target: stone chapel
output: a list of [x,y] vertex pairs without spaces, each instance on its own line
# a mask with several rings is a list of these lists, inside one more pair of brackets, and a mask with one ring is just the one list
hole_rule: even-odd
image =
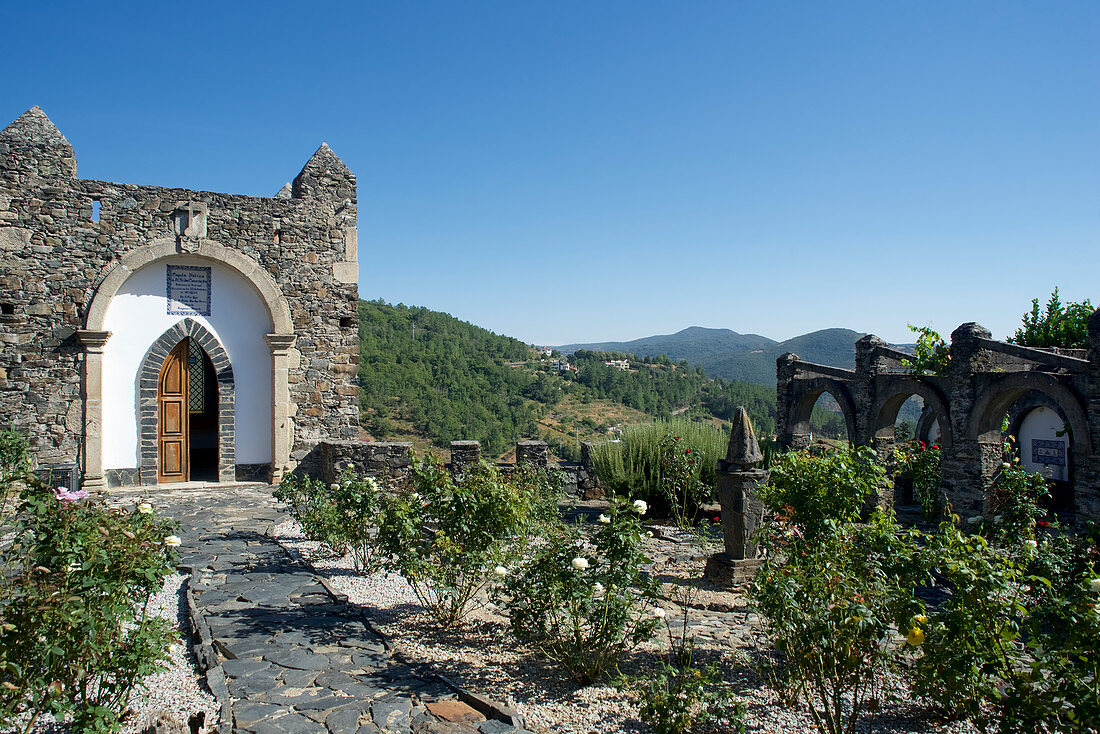
[[294,180],[270,198],[78,179],[73,146],[36,105],[0,132],[0,427],[11,427],[28,436],[37,465],[85,489],[193,481],[278,481],[325,438],[349,440],[358,436],[357,204],[355,176],[325,143],[321,145]]

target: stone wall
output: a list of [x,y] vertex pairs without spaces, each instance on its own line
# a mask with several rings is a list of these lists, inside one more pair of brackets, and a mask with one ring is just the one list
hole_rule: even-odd
[[[1081,518],[1100,519],[1100,309],[1089,320],[1090,350],[1042,350],[994,341],[989,331],[974,323],[963,324],[951,334],[949,373],[942,376],[910,374],[901,362],[908,356],[890,348],[875,336],[866,336],[856,343],[856,370],[845,370],[804,362],[791,353],[777,359],[777,432],[781,446],[801,448],[809,443],[809,414],[818,397],[826,390],[838,400],[849,428],[849,439],[854,445],[871,446],[885,456],[894,446],[894,424],[901,405],[913,394],[922,397],[928,415],[935,418],[940,427],[942,489],[958,513],[966,516],[988,511],[988,493],[1001,471],[1004,453],[1000,422],[1010,409],[1045,405],[1059,411],[1069,428],[1074,511]],[[924,428],[932,422],[923,418],[920,424]]]
[[84,435],[97,435],[94,373],[86,367],[109,336],[89,332],[90,306],[104,283],[118,280],[114,272],[128,255],[156,243],[167,243],[179,253],[206,257],[224,247],[259,265],[289,306],[291,334],[273,334],[272,351],[285,353],[285,374],[274,376],[287,382],[285,405],[274,405],[276,428],[285,438],[291,462],[304,458],[322,438],[353,439],[358,435],[358,384],[356,185],[355,176],[324,143],[292,182],[271,198],[77,179],[73,148],[37,106],[0,132],[0,422],[28,434],[36,459],[42,464],[85,463]]
[[[328,483],[336,481],[340,474],[349,469],[359,476],[382,476],[399,483],[408,477],[412,461],[412,444],[406,442],[333,441],[321,441],[317,446],[295,470],[295,474],[310,476]],[[495,464],[502,472],[509,473],[524,463],[561,472],[563,490],[567,496],[580,500],[602,498],[604,494],[591,464],[590,453],[583,448],[591,445],[582,443],[582,463],[551,464],[547,445],[540,441],[525,441],[517,443],[517,462],[513,464]],[[458,472],[481,459],[479,441],[453,441],[448,466],[452,472]]]

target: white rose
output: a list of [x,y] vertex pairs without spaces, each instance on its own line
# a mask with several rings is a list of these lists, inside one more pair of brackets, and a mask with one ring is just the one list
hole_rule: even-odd
[[635,500],[633,503],[633,509],[641,515],[643,515],[647,512],[648,506],[646,502],[642,500]]
[[182,542],[179,536],[171,535],[164,538],[163,542],[165,546],[170,547],[179,547]]
[[151,504],[147,502],[143,502],[138,504],[136,508],[139,513],[144,514],[153,514],[153,508]]
[[600,514],[598,518],[598,521],[605,524],[610,523],[610,517],[604,514]]
[[1011,468],[1011,464],[1007,462],[1003,462],[1002,467],[1004,469],[1009,469]]
[[341,486],[337,483],[332,483],[330,486],[330,490],[335,492],[339,490]]
[[572,560],[572,567],[577,570],[583,570],[589,568],[590,565],[588,560],[583,557],[577,557]]
[[659,619],[663,619],[665,616],[665,612],[662,608],[658,607],[654,607],[652,611],[653,616]]
[[496,575],[501,577],[506,576],[508,572],[506,568],[499,565],[495,567],[494,571]]
[[1090,581],[1090,586],[1091,590],[1095,593],[1100,593],[1100,578],[1095,578]]

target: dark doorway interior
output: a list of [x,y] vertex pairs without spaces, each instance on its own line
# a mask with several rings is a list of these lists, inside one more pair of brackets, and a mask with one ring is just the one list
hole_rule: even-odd
[[190,481],[218,481],[218,395],[216,378],[211,360],[195,340],[189,341],[188,373],[189,439]]

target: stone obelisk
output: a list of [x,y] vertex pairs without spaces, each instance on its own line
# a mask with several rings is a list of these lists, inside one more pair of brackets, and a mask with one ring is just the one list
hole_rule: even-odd
[[752,539],[762,515],[762,504],[757,497],[756,486],[767,482],[768,473],[757,467],[763,462],[763,456],[747,412],[743,407],[739,407],[732,424],[726,459],[717,461],[717,482],[718,496],[722,509],[724,552],[713,555],[707,561],[705,576],[712,581],[738,583],[750,580],[759,566],[756,543]]

